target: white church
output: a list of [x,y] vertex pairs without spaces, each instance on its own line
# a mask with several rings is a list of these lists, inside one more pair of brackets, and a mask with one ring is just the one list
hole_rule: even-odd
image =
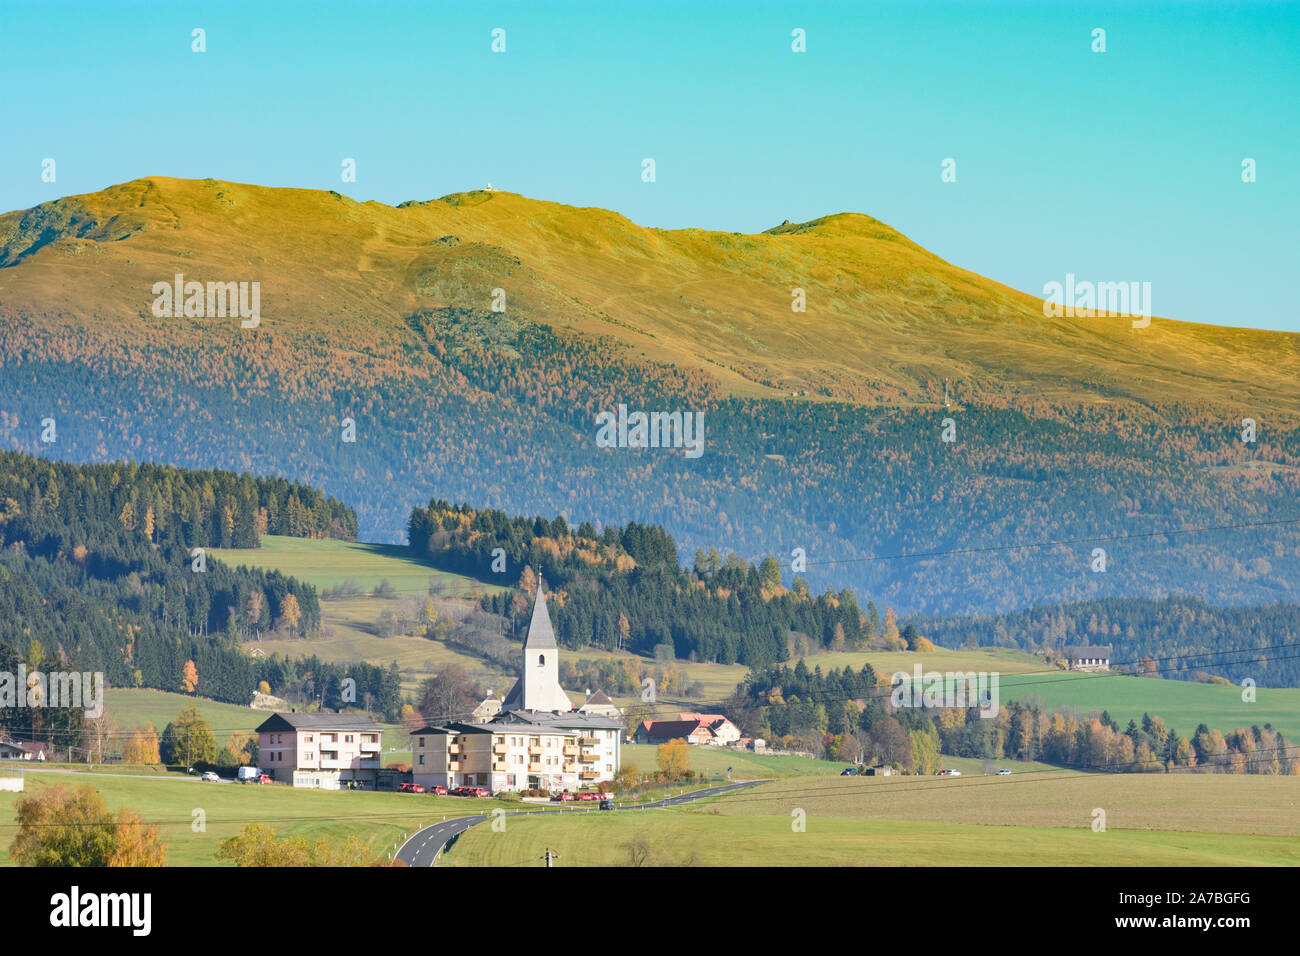
[[603,693],[594,694],[576,711],[558,679],[558,649],[542,583],[539,578],[536,601],[523,646],[521,670],[498,715],[486,722],[453,722],[427,725],[411,733],[413,782],[428,787],[482,786],[494,791],[535,789],[554,791],[587,789],[614,777],[620,767],[622,722],[610,714],[611,703]]

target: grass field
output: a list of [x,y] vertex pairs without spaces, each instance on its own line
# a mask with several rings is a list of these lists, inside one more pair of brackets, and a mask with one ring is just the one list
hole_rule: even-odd
[[268,535],[263,537],[261,548],[216,550],[209,552],[229,564],[274,569],[312,584],[321,589],[341,584],[348,579],[354,579],[368,592],[386,578],[399,595],[423,595],[427,593],[430,577],[442,581],[448,596],[464,596],[475,588],[491,592],[503,589],[499,585],[486,584],[467,577],[442,571],[413,558],[406,547],[398,545],[350,542],[333,539],[307,539]]
[[642,841],[649,855],[642,865],[772,866],[905,866],[928,865],[1015,866],[1292,866],[1300,864],[1300,837],[1267,837],[1236,834],[1116,830],[1096,834],[1087,824],[1067,829],[808,816],[804,832],[794,832],[794,818],[718,816],[683,810],[620,811],[583,818],[543,817],[509,821],[500,833],[481,826],[470,829],[441,860],[442,866],[534,866],[548,847],[559,854],[558,866],[613,866],[630,864],[628,845]]
[[[193,777],[172,774],[165,777],[121,777],[26,773],[26,794],[61,783],[68,787],[90,784],[103,795],[111,810],[125,805],[140,813],[146,823],[159,825],[161,838],[168,843],[167,864],[192,866],[219,865],[214,855],[221,841],[238,833],[244,824],[262,822],[276,830],[277,834],[341,842],[354,835],[366,841],[375,853],[386,853],[409,832],[447,817],[483,811],[483,805],[493,801],[470,801],[459,798],[372,792],[298,790],[283,786],[244,786],[232,783],[206,784]],[[15,832],[13,803],[24,795],[4,792],[0,793],[0,864],[9,865],[8,848]],[[194,833],[195,810],[203,810],[206,832]]]
[[117,725],[119,732],[142,728],[148,720],[159,733],[183,709],[192,705],[207,720],[220,748],[225,745],[233,731],[251,731],[269,716],[271,712],[180,694],[148,689],[124,688],[109,688],[105,693],[105,714]]
[[1271,724],[1294,742],[1300,742],[1300,688],[1256,688],[1256,702],[1244,703],[1240,687],[1146,678],[1125,675],[1054,672],[1035,675],[1009,676],[1001,681],[1000,694],[1004,702],[1030,694],[1040,697],[1050,710],[1066,704],[1084,713],[1105,709],[1122,728],[1132,718],[1140,724],[1143,713],[1158,714],[1181,735],[1191,738],[1198,724],[1203,723],[1226,734],[1238,727]]
[[[219,747],[224,747],[233,731],[250,732],[269,717],[272,712],[181,694],[148,689],[110,688],[105,691],[105,714],[116,724],[119,733],[140,728],[149,720],[158,733],[184,709],[193,705],[208,722]],[[400,726],[380,723],[383,729],[384,763],[410,759],[409,742],[405,729]],[[395,752],[389,753],[389,747],[400,748]]]
[[1300,838],[1300,781],[1293,777],[1199,774],[1088,774],[1051,768],[1036,772],[1017,772],[1009,776],[827,778],[816,780],[789,778],[762,784],[741,793],[713,799],[701,808],[725,815],[789,817],[794,808],[802,808],[808,817],[865,818],[942,822],[1007,827],[1024,826],[1054,828],[1091,827],[1093,810],[1104,809],[1108,830],[1148,830],[1194,831],[1294,837]]

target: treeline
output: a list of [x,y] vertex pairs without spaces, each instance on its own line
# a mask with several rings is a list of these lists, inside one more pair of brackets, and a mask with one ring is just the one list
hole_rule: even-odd
[[794,668],[778,667],[751,673],[724,705],[724,710],[747,735],[762,737],[774,746],[811,752],[832,760],[891,765],[904,772],[930,774],[942,769],[942,754],[988,760],[1013,759],[1108,772],[1184,771],[1291,775],[1300,772],[1300,757],[1291,743],[1269,723],[1224,733],[1201,724],[1190,736],[1182,735],[1157,715],[1146,714],[1122,728],[1104,711],[1084,718],[1065,707],[1049,712],[1034,695],[999,707],[996,715],[982,717],[979,707],[894,707],[888,683],[880,684],[871,668],[809,671],[802,660]]
[[356,540],[357,522],[355,511],[311,487],[279,478],[263,478],[219,470],[195,471],[164,465],[123,462],[78,465],[12,452],[0,452],[0,518],[49,517],[59,526],[92,534],[95,526],[115,521],[127,532],[140,532],[149,543],[220,548],[257,548],[264,534]]
[[1300,686],[1300,657],[1277,648],[1294,642],[1300,633],[1300,605],[1281,602],[1267,605],[1215,607],[1196,597],[1177,595],[1161,599],[1119,598],[1037,607],[1001,615],[916,619],[915,625],[936,643],[952,648],[968,645],[1013,647],[1028,651],[1058,651],[1066,645],[1112,645],[1112,665],[1166,678],[1201,680],[1212,673],[1237,683],[1248,677],[1261,686]]
[[317,704],[333,711],[359,707],[368,712],[382,713],[387,721],[396,721],[400,715],[402,704],[400,671],[395,661],[384,667],[363,662],[327,662],[316,656],[291,658],[273,655],[253,659],[255,681],[266,681],[272,694],[309,705]]
[[[774,560],[755,567],[732,554],[726,561],[703,554],[689,573],[678,564],[676,544],[663,528],[632,523],[622,528],[610,525],[600,532],[587,522],[572,530],[564,519],[511,517],[502,512],[432,500],[427,508],[414,508],[407,526],[412,553],[443,569],[490,579],[495,575],[532,593],[539,572],[554,595],[548,603],[558,639],[565,647],[628,650],[649,655],[761,667],[788,659],[791,631],[814,636],[818,643],[857,646],[868,638],[876,616],[862,611],[850,591],[813,596],[803,581],[786,590]],[[483,598],[483,609],[507,617],[514,635],[521,635],[532,609],[520,596],[500,592]]]
[[[353,504],[370,539],[401,541],[412,501],[427,500],[430,487],[449,500],[489,503],[513,514],[554,514],[665,526],[680,546],[682,561],[701,546],[788,559],[795,546],[806,550],[812,589],[848,586],[910,613],[940,614],[1002,611],[1050,602],[1195,592],[1218,604],[1251,604],[1290,594],[1300,571],[1300,528],[1283,524],[1156,538],[1157,531],[1295,517],[1300,481],[1297,423],[1258,411],[1259,441],[1240,441],[1241,410],[1167,406],[1060,407],[953,387],[962,404],[944,410],[940,385],[934,407],[891,407],[790,399],[726,398],[708,376],[645,362],[628,349],[492,313],[448,309],[411,318],[411,337],[388,348],[375,344],[366,360],[307,338],[210,334],[155,346],[136,343],[117,349],[36,340],[28,326],[0,329],[0,445],[39,450],[40,419],[48,413],[60,422],[58,454],[87,459],[107,454],[296,474]],[[705,452],[697,461],[672,450],[596,448],[594,413],[619,404],[706,412]],[[1107,574],[1091,571],[1092,543],[1025,548],[1028,543],[1110,536]],[[342,442],[338,423],[347,415],[356,421],[357,442]],[[955,442],[940,441],[945,417],[955,420]],[[941,552],[923,560],[884,557]]]
[[[178,469],[126,464],[75,466],[5,452],[0,455],[0,642],[25,662],[39,656],[50,669],[102,672],[110,686],[152,688],[193,693],[219,700],[247,704],[258,681],[254,664],[238,645],[243,636],[275,628],[310,633],[319,628],[320,608],[315,588],[274,571],[230,567],[210,556],[195,557],[191,549],[216,547],[223,538],[253,547],[257,537],[242,542],[235,530],[261,527],[258,515],[279,495],[296,515],[302,501],[314,508],[326,500],[307,487],[254,479],[217,472],[191,473]],[[201,516],[189,522],[162,503],[203,500],[216,488],[224,489],[211,500],[224,502],[221,532]],[[336,502],[312,514],[343,516]]]

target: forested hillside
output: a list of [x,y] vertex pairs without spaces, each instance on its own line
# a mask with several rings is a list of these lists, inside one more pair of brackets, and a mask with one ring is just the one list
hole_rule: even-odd
[[237,646],[244,636],[278,627],[297,633],[313,633],[320,625],[320,607],[315,588],[274,572],[231,567],[193,550],[219,546],[254,547],[268,530],[304,535],[355,534],[356,516],[343,505],[304,485],[215,471],[192,472],[172,467],[126,463],[78,466],[7,452],[0,454],[0,642],[10,656],[51,669],[102,672],[110,686],[192,691],[215,699],[247,704],[260,678],[252,661]]
[[1209,673],[1238,683],[1247,677],[1261,686],[1300,686],[1300,606],[1282,603],[1245,607],[1215,607],[1196,597],[1172,596],[1164,599],[1113,599],[1037,607],[1001,615],[918,619],[913,624],[937,644],[953,648],[965,645],[1016,647],[1026,650],[1057,649],[1065,645],[1112,645],[1112,662],[1163,678],[1198,679]]
[[[434,496],[520,514],[563,514],[570,523],[663,525],[686,562],[699,547],[756,559],[803,549],[813,590],[852,588],[907,613],[1003,612],[1043,603],[1195,593],[1218,605],[1295,601],[1300,580],[1300,336],[1155,320],[1143,331],[1118,317],[1047,318],[1037,300],[944,262],[867,215],[834,215],[753,235],[645,229],[615,214],[484,191],[389,207],[323,192],[153,178],[0,216],[0,445],[75,462],[129,458],[286,476],[349,502],[366,540],[401,542],[411,506]],[[191,279],[262,282],[264,315],[255,329],[223,317],[152,315],[150,287],[181,272]],[[681,449],[597,447],[595,415],[621,406],[704,415],[703,454],[689,459]],[[312,516],[267,513],[271,530],[348,536],[354,529],[302,501]],[[791,287],[806,292],[807,312],[792,312]],[[1106,572],[1094,571],[1094,548],[1105,550]],[[226,534],[219,504],[212,530]]]
[[[412,511],[409,530],[412,552],[444,569],[491,579],[495,549],[504,551],[504,584],[518,580],[527,592],[540,572],[552,595],[548,600],[557,637],[565,646],[579,649],[591,646],[655,655],[658,647],[681,659],[764,666],[788,658],[791,630],[830,646],[865,646],[880,621],[873,607],[861,613],[851,591],[813,596],[804,581],[791,590],[784,588],[774,559],[755,567],[732,555],[729,560],[704,553],[690,574],[679,565],[676,544],[663,528],[634,524],[597,531],[588,522],[571,531],[564,519],[510,517],[501,512],[435,502]],[[521,594],[503,593],[484,597],[483,609],[508,616],[514,634],[521,636],[531,610]]]

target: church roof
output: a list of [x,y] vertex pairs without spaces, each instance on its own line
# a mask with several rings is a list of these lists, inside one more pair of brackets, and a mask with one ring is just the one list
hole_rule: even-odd
[[557,649],[554,630],[550,619],[543,588],[543,584],[539,577],[536,600],[525,641],[525,649],[532,650]]

